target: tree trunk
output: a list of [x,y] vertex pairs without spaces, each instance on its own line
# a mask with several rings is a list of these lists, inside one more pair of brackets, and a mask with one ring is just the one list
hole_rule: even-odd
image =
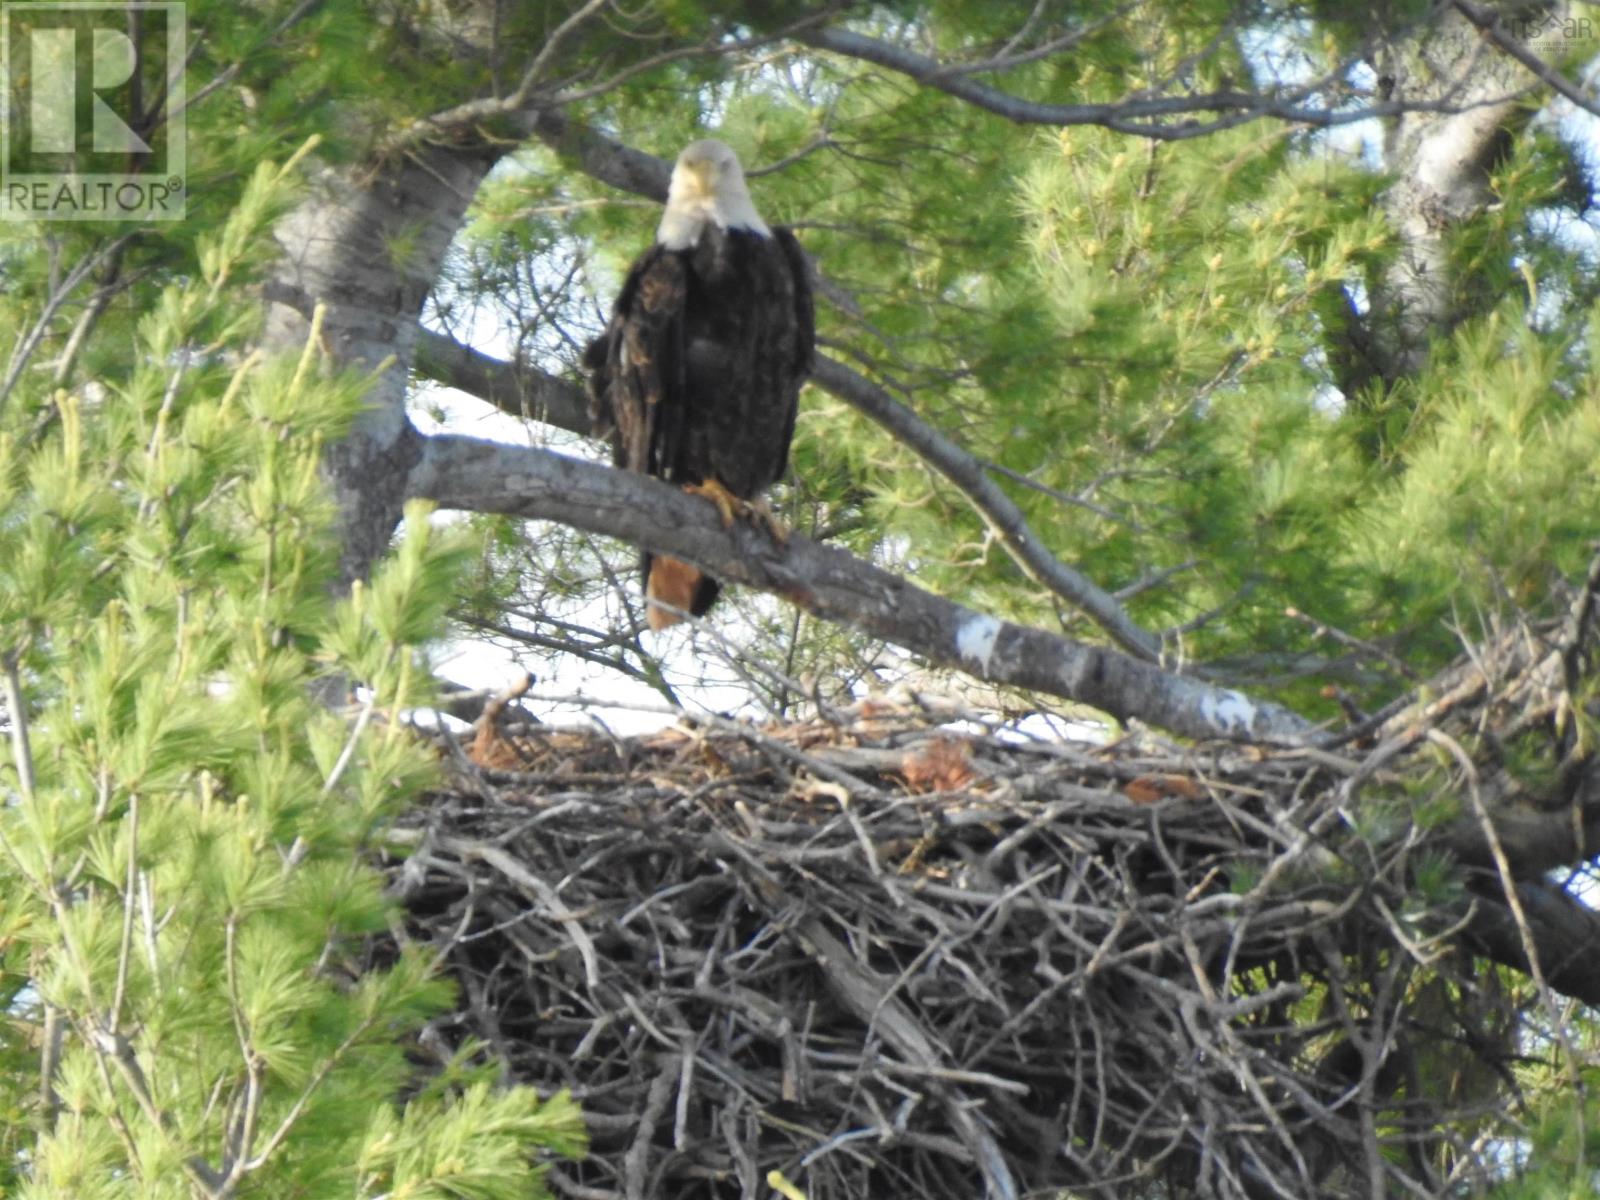
[[399,519],[409,473],[421,457],[422,439],[406,416],[406,390],[419,335],[418,317],[471,200],[497,154],[428,147],[373,162],[323,167],[314,177],[311,193],[274,231],[283,253],[265,289],[271,305],[264,342],[268,349],[291,350],[304,345],[315,306],[324,306],[320,348],[340,368],[375,374],[366,409],[347,438],[328,448],[324,466],[338,506],[342,585],[364,576],[384,550]]
[[1451,8],[1407,43],[1395,47],[1382,68],[1393,85],[1393,99],[1404,104],[1445,105],[1450,111],[1409,110],[1390,120],[1385,139],[1385,161],[1396,180],[1382,200],[1397,235],[1400,251],[1374,290],[1370,335],[1347,381],[1346,393],[1376,379],[1386,388],[1417,374],[1426,365],[1430,341],[1446,336],[1466,317],[1499,299],[1452,275],[1449,257],[1450,230],[1480,214],[1494,199],[1489,183],[1492,167],[1534,113],[1523,101],[1534,80],[1523,66],[1491,47],[1467,19]]

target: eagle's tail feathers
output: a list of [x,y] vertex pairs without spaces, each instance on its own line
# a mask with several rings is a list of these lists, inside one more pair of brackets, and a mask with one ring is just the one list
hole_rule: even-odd
[[680,560],[664,556],[648,556],[645,564],[647,609],[646,614],[649,627],[657,631],[670,627],[682,621],[681,611],[697,617],[708,611],[720,591],[720,584],[697,568]]

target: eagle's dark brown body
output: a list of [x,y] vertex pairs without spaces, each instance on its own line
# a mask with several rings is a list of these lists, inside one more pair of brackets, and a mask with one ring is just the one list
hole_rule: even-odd
[[[797,241],[788,230],[727,229],[708,221],[691,247],[675,250],[657,242],[636,261],[626,278],[606,332],[589,345],[585,358],[596,425],[612,429],[615,465],[686,486],[717,482],[739,499],[753,500],[785,473],[800,389],[812,365],[814,333],[813,302],[807,267]],[[703,615],[717,596],[718,584],[690,565],[645,554],[646,594],[672,607]],[[660,628],[677,619],[666,610],[650,607],[651,625]]]

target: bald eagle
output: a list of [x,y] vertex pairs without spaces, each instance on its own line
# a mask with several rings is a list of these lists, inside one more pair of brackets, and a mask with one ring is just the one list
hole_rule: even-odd
[[[679,484],[714,499],[726,523],[785,473],[800,389],[811,368],[814,350],[813,300],[806,261],[791,231],[769,227],[755,211],[736,154],[719,140],[690,143],[676,161],[655,243],[634,262],[623,283],[607,328],[585,351],[592,414],[598,431],[611,430],[615,465]],[[648,623],[658,630],[707,611],[719,593],[719,583],[688,563],[646,553],[642,564]]]

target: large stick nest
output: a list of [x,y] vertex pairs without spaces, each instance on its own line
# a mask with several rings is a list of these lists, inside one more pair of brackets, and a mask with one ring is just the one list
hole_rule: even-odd
[[[467,768],[400,832],[411,851],[391,866],[411,919],[406,936],[436,945],[462,987],[458,1012],[431,1027],[425,1044],[442,1057],[474,1039],[517,1080],[573,1090],[591,1122],[592,1157],[551,1170],[555,1190],[571,1197],[768,1197],[774,1170],[811,1198],[1016,1196],[1067,1187],[1082,1195],[1335,1196],[1398,1188],[1432,1196],[1492,1169],[1515,1006],[1455,943],[1469,904],[1449,887],[1430,905],[1417,900],[1418,837],[1361,834],[1339,808],[1361,763],[1318,752],[1178,747],[1147,736],[1109,746],[1031,741],[909,708],[868,705],[835,722],[761,729],[718,722],[632,740],[538,726],[477,743],[477,757],[500,769]],[[1448,1059],[1452,1086],[1424,1085]]]

